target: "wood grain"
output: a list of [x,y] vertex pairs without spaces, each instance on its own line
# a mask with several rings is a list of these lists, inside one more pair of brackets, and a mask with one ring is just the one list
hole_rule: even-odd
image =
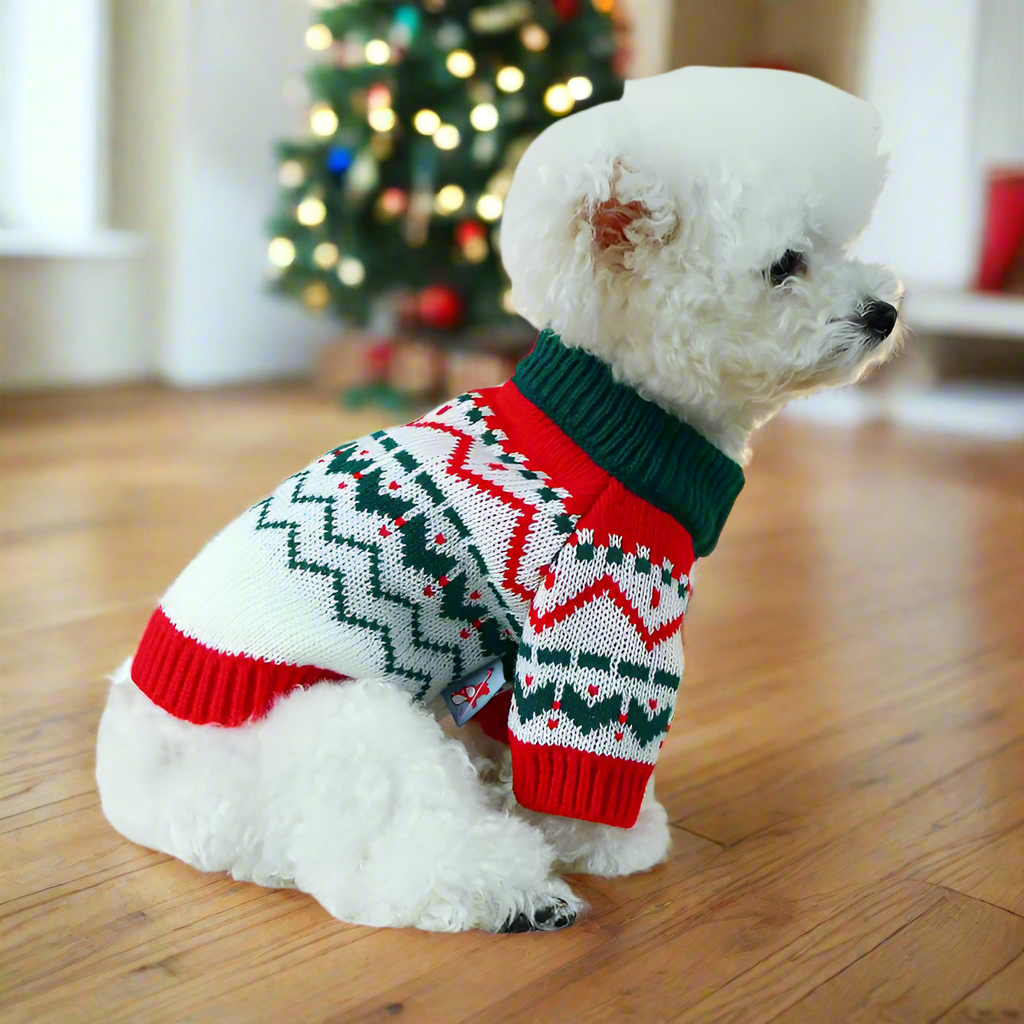
[[347,414],[295,387],[196,394],[140,389],[8,399],[0,413],[0,976],[0,1020],[14,1022],[433,1021],[856,1022],[1024,1021],[1024,549],[1024,455],[1019,446],[968,443],[877,428],[834,432],[783,422],[768,428],[718,552],[700,567],[686,631],[687,669],[675,722],[658,770],[658,790],[675,824],[673,856],[655,871],[630,879],[575,878],[592,911],[573,928],[550,936],[431,935],[351,927],[332,920],[310,898],[206,875],[122,840],[102,819],[92,777],[94,736],[109,673],[132,648],[160,592],[211,533],[320,450],[386,423],[386,416]]

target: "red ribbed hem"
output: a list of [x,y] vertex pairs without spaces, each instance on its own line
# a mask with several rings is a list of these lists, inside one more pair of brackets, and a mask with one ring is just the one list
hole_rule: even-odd
[[655,766],[562,747],[526,744],[509,732],[513,771],[513,791],[520,804],[530,810],[627,828],[636,823],[646,787]]
[[133,660],[131,672],[133,682],[150,700],[175,717],[197,724],[236,726],[263,716],[280,695],[322,680],[340,680],[347,677],[314,666],[277,663],[241,654],[233,655],[217,651],[182,633],[158,606],[151,617]]

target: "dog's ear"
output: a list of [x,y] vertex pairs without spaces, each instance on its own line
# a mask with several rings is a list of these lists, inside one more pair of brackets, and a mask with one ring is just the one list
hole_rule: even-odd
[[595,254],[618,255],[626,266],[634,265],[636,256],[642,251],[652,254],[675,236],[680,224],[675,202],[654,174],[635,171],[621,159],[614,162],[610,174],[585,197],[579,208],[580,219],[589,229]]

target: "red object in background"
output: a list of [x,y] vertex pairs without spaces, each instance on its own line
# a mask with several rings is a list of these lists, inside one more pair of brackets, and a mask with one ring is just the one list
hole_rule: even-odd
[[574,17],[578,14],[579,6],[579,0],[552,0],[552,4],[558,16],[563,20],[567,20]]
[[381,340],[370,345],[366,352],[366,363],[372,379],[381,379],[387,375],[394,348],[393,342],[389,340]]
[[446,286],[429,286],[421,292],[419,298],[419,315],[422,322],[427,326],[438,329],[449,329],[458,326],[463,317],[464,311],[463,301],[457,292]]
[[988,197],[977,286],[981,291],[998,291],[1002,289],[1011,266],[1024,245],[1024,168],[992,171],[989,178]]
[[459,223],[454,232],[455,241],[460,247],[464,247],[468,242],[478,238],[483,238],[486,234],[486,230],[481,222],[470,220]]

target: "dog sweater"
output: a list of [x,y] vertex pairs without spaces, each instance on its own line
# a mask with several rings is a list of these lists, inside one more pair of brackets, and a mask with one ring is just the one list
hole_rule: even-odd
[[505,385],[460,396],[406,425],[378,431],[324,453],[229,525],[208,543],[166,592],[146,629],[132,664],[132,681],[159,707],[188,722],[236,728],[263,717],[282,694],[321,681],[376,678],[402,688],[418,701],[432,701],[447,685],[496,658],[515,665],[511,696],[505,705],[516,798],[528,809],[626,827],[633,825],[672,716],[683,667],[682,628],[694,558],[711,552],[743,482],[742,469],[692,429],[614,378],[604,362],[545,331]]

